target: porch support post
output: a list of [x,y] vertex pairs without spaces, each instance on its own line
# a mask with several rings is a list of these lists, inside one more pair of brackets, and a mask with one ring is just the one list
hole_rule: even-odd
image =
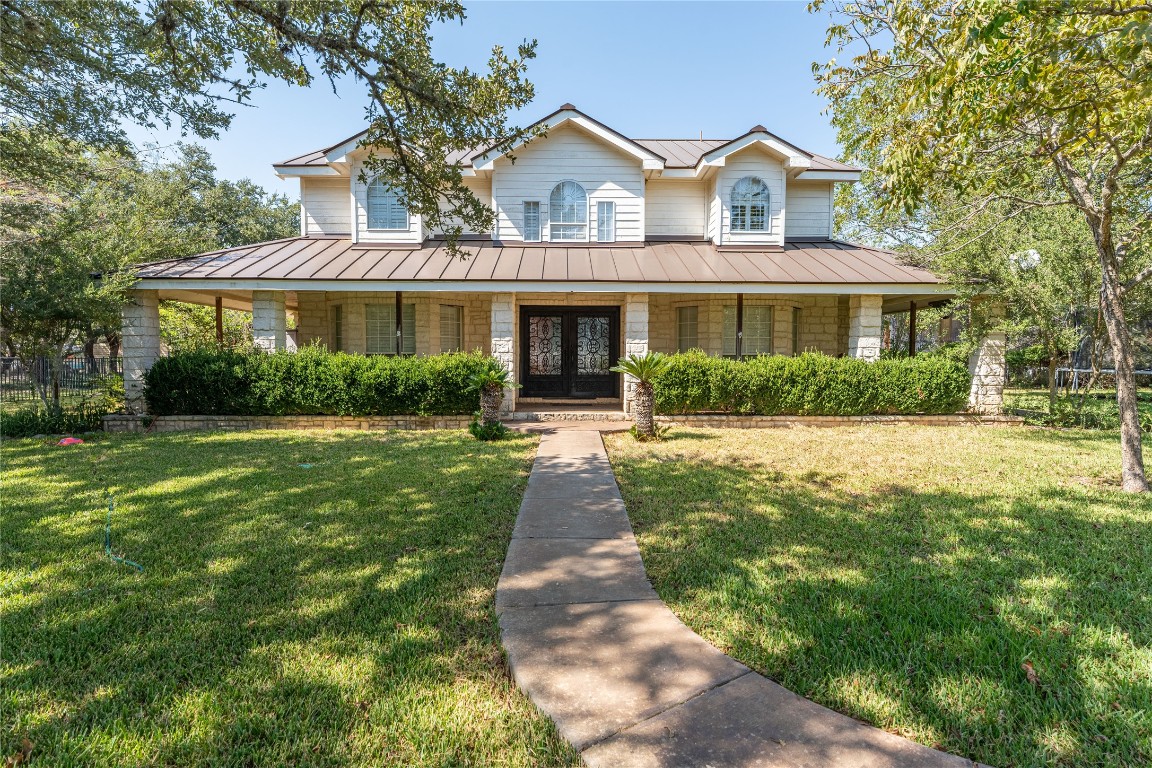
[[281,291],[252,291],[252,324],[253,338],[255,346],[267,352],[282,350],[286,348],[286,323],[285,294]]
[[[625,295],[624,322],[624,339],[625,343],[624,354],[643,356],[649,351],[649,295],[645,293],[631,293]],[[623,384],[623,408],[626,413],[631,413],[637,382],[633,377],[625,374]]]
[[[513,382],[518,378],[515,369],[515,293],[496,293],[492,295],[491,310],[491,346],[492,356],[508,371]],[[504,397],[501,407],[501,414],[506,415],[511,414],[515,409],[516,388],[507,388],[504,393]]]
[[999,323],[1006,311],[1002,304],[991,302],[983,302],[979,305],[974,303],[973,310],[984,315],[983,320],[992,330],[987,332],[969,358],[969,370],[972,376],[968,407],[970,411],[988,415],[995,415],[1003,412],[1003,393],[1006,381],[1006,335]]
[[908,341],[909,357],[915,357],[917,350],[917,306],[915,301],[911,301],[909,311]]
[[223,344],[223,302],[222,297],[217,296],[215,300],[215,326],[216,340],[218,344]]
[[158,292],[153,290],[133,290],[130,295],[129,302],[122,310],[122,339],[123,371],[126,405],[130,412],[140,414],[146,411],[143,395],[145,373],[160,355],[160,345]]
[[849,303],[848,356],[875,362],[880,357],[882,316],[882,295],[850,295]]

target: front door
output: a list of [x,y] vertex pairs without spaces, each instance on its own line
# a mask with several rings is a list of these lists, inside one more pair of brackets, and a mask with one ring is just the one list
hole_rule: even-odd
[[619,396],[619,376],[609,371],[619,357],[619,307],[522,307],[520,311],[521,322],[522,396],[530,397],[607,398]]

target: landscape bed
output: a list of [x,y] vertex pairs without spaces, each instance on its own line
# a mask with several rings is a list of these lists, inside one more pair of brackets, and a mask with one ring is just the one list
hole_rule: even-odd
[[1081,431],[901,427],[882,429],[864,427],[767,431],[674,429],[664,442],[639,444],[626,435],[608,435],[606,441],[650,578],[660,595],[686,624],[724,651],[803,696],[913,740],[995,766],[1144,766],[1152,757],[1152,499],[1119,491],[1115,434]]
[[[7,757],[31,742],[33,765],[485,765],[522,766],[578,764],[577,758],[511,681],[504,667],[492,599],[536,444],[529,435],[480,444],[464,431],[414,433],[247,433],[96,436],[79,446],[58,447],[46,439],[4,442],[4,529],[0,620],[4,628],[0,707],[6,714],[0,746]],[[114,497],[112,552],[143,565],[143,573],[104,556],[105,484]]]

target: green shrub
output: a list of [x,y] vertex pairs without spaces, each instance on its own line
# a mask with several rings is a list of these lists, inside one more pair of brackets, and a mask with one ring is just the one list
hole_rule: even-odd
[[103,430],[103,416],[110,412],[103,402],[95,402],[62,409],[58,411],[44,408],[41,404],[0,414],[0,435],[11,438],[78,433],[99,431]]
[[468,429],[471,434],[478,440],[483,441],[496,441],[504,439],[510,432],[507,426],[498,421],[491,423],[484,423],[481,418],[481,414],[478,412],[473,414],[473,417],[469,424]]
[[145,397],[150,413],[157,415],[430,415],[460,415],[473,413],[478,403],[478,393],[470,383],[472,376],[496,366],[496,361],[477,353],[411,357],[362,356],[329,351],[319,346],[308,346],[295,353],[198,349],[182,351],[156,361],[145,377]]
[[670,356],[669,367],[654,380],[657,412],[663,414],[707,413],[711,412],[765,415],[865,415],[874,414],[955,413],[966,405],[971,378],[965,366],[943,355],[883,360],[872,363],[850,358],[834,358],[811,352],[794,357],[766,356],[750,358],[743,362],[710,356],[698,350]]

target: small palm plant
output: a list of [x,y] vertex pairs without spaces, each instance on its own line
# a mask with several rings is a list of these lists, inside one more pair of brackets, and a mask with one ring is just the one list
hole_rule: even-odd
[[612,371],[630,376],[636,380],[636,388],[633,403],[636,437],[641,440],[649,440],[656,439],[657,433],[654,420],[654,394],[653,383],[655,378],[667,368],[669,360],[664,354],[657,352],[649,352],[642,356],[633,354],[620,359]]
[[500,423],[499,415],[505,389],[520,387],[511,381],[509,372],[501,366],[495,364],[485,370],[472,376],[470,384],[479,391],[480,401],[480,419],[483,426],[492,426]]

